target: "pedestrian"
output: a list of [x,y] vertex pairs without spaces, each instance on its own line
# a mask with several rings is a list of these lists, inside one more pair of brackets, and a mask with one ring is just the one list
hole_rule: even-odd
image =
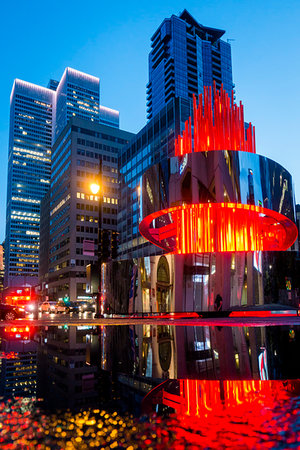
[[222,302],[223,304],[222,298],[220,294],[217,294],[214,304],[214,307],[215,311],[221,311],[222,309]]

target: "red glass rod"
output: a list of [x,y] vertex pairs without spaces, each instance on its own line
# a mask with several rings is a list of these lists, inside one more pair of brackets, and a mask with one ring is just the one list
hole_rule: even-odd
[[146,239],[170,253],[183,254],[221,252],[256,251],[283,251],[288,249],[296,240],[298,233],[296,225],[284,215],[259,206],[245,204],[223,203],[206,203],[204,204],[192,204],[173,207],[156,212],[144,218],[139,227],[140,232]]
[[238,107],[233,101],[234,95],[233,91],[230,97],[222,87],[218,91],[214,83],[214,90],[213,97],[211,86],[204,86],[204,93],[199,95],[199,100],[197,105],[196,97],[193,98],[193,121],[190,117],[186,122],[182,135],[178,136],[175,142],[175,155],[178,156],[193,152],[220,150],[238,150],[252,153],[256,153],[255,142],[255,129],[250,122],[245,130],[244,113],[242,102]]

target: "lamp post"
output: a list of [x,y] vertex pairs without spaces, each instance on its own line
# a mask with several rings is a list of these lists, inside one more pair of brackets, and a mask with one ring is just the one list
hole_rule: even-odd
[[102,170],[102,156],[98,155],[100,156],[99,163],[98,181],[91,184],[90,188],[92,193],[95,195],[99,194],[98,211],[99,209],[98,220],[98,235],[97,258],[97,263],[98,285],[96,303],[95,314],[94,318],[98,318],[102,317],[101,310],[101,275],[102,259],[103,261],[102,254],[102,213],[103,193]]

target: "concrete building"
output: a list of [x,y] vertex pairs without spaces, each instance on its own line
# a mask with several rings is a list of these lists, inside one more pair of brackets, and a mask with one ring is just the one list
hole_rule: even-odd
[[[41,222],[41,239],[44,243],[40,255],[40,282],[48,285],[48,289],[42,293],[49,295],[50,299],[59,299],[68,296],[72,301],[86,295],[86,265],[98,261],[98,245],[99,209],[100,195],[102,202],[102,229],[109,231],[110,235],[117,232],[117,215],[119,199],[119,189],[118,156],[122,147],[132,138],[132,134],[117,128],[73,117],[68,123],[53,146],[52,159],[51,182],[49,200],[45,199]],[[91,182],[99,181],[99,173],[100,161],[102,161],[102,176],[103,190],[99,195],[93,195],[90,189]],[[45,244],[48,238],[50,244]]]

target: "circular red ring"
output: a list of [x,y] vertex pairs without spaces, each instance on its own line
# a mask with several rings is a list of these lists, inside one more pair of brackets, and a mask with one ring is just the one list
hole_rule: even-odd
[[140,233],[148,240],[169,253],[181,254],[200,253],[248,251],[285,251],[295,242],[298,232],[296,225],[287,217],[275,211],[255,205],[227,203],[206,203],[202,204],[191,204],[172,207],[150,214],[142,220],[139,226]]

